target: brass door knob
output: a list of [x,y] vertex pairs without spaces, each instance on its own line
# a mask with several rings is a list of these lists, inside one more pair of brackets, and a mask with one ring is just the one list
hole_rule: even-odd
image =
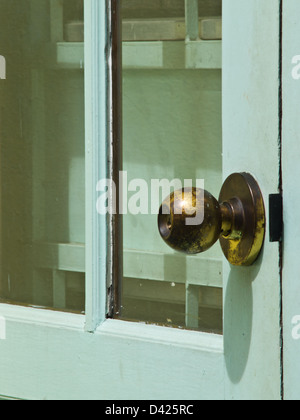
[[253,264],[259,255],[263,245],[265,234],[265,211],[262,193],[255,179],[249,173],[235,173],[227,178],[223,185],[218,202],[212,195],[206,191],[194,188],[188,188],[173,192],[170,196],[165,199],[160,208],[158,218],[158,224],[160,235],[167,244],[177,251],[189,254],[197,254],[207,250],[219,240],[224,254],[232,265],[247,266]]

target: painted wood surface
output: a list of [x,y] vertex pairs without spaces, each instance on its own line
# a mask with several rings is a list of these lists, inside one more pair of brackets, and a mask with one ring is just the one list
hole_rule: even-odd
[[[234,172],[250,172],[257,179],[265,199],[266,211],[268,215],[268,194],[278,192],[279,180],[279,149],[278,145],[279,131],[279,65],[280,1],[240,0],[224,0],[223,5],[223,150],[224,178]],[[277,399],[281,398],[280,295],[279,252],[277,243],[271,244],[267,233],[263,252],[258,261],[251,268],[234,268],[225,263],[224,272],[224,343],[226,374],[226,398],[245,399]]]
[[[85,60],[86,72],[86,145],[87,166],[86,177],[87,223],[86,228],[87,316],[60,313],[16,306],[0,305],[0,315],[5,322],[5,337],[0,340],[0,395],[30,399],[279,399],[281,395],[280,334],[280,289],[278,244],[269,244],[267,237],[263,254],[252,268],[233,269],[224,261],[224,317],[225,337],[220,336],[105,319],[106,302],[107,256],[106,222],[95,214],[96,180],[106,175],[105,161],[107,156],[106,142],[108,122],[105,49],[105,7],[96,0],[86,0],[85,18],[87,23]],[[277,191],[279,180],[278,146],[279,36],[279,1],[239,0],[224,0],[223,93],[223,155],[224,177],[235,171],[249,171],[256,177],[261,186],[264,196]]]
[[107,284],[110,262],[110,255],[108,241],[110,227],[107,226],[107,217],[99,215],[96,211],[97,191],[96,187],[99,180],[108,178],[109,154],[108,150],[111,139],[110,124],[109,82],[108,68],[106,47],[109,46],[107,25],[108,13],[105,2],[100,2],[96,0],[85,0],[84,4],[85,10],[85,222],[86,246],[85,250],[86,272],[86,323],[85,328],[90,331],[94,331],[97,326],[106,319],[106,306]]
[[300,126],[299,117],[300,77],[299,65],[300,59],[300,46],[299,23],[300,3],[296,0],[291,0],[283,3],[283,25],[282,86],[283,100],[282,119],[283,187],[284,213],[284,243],[283,266],[283,360],[284,386],[284,395],[286,400],[300,400],[300,386],[299,382],[300,372],[300,343],[299,339],[300,309],[300,289],[299,266],[300,232],[299,216],[300,204],[298,189],[298,182],[300,174],[299,155],[300,155],[299,136]]
[[66,314],[0,305],[0,313],[5,315],[7,326],[6,340],[0,340],[0,394],[25,399],[100,399],[147,399],[223,399],[224,385],[222,376],[223,368],[223,342],[222,337],[140,324],[133,324],[120,321],[107,321],[92,334],[84,332],[85,316]]

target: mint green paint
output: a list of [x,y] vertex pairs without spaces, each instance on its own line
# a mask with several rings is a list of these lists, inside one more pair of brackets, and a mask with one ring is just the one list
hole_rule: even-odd
[[[279,183],[279,152],[278,148],[279,128],[279,62],[280,1],[240,0],[224,0],[223,6],[223,151],[224,178],[231,173],[243,171],[250,172],[257,179],[265,199],[266,212],[268,216],[268,194],[277,192]],[[252,268],[233,268],[225,263],[224,272],[224,342],[226,373],[226,398],[247,399],[279,399],[281,394],[280,303],[279,251],[277,243],[271,244],[267,233],[263,253]]]
[[[253,268],[233,269],[224,261],[224,317],[225,337],[153,326],[105,320],[106,281],[109,268],[109,252],[106,220],[95,215],[96,181],[107,174],[107,147],[109,136],[109,101],[106,95],[107,69],[105,58],[106,27],[105,2],[86,0],[86,34],[85,57],[86,81],[86,229],[87,315],[82,316],[0,304],[0,315],[6,319],[6,339],[0,341],[0,394],[25,399],[257,399],[279,399],[281,387],[280,342],[280,305],[278,245],[266,242],[263,255]],[[223,78],[223,178],[233,171],[249,171],[258,179],[265,197],[278,189],[278,121],[279,1],[239,0],[225,0],[223,4],[224,15]],[[220,92],[214,90],[199,98],[193,90],[199,74],[189,76],[187,88],[196,102],[206,100],[213,104]],[[205,176],[213,175],[211,187],[216,193],[220,172],[209,173],[208,169]],[[182,73],[167,76],[179,85],[184,96]],[[169,160],[170,171],[166,174],[159,165],[152,167],[158,176],[172,174],[173,163]],[[144,87],[146,95],[151,95],[151,83],[147,86],[141,73],[139,83]],[[199,119],[193,110],[186,116],[191,118],[191,126]],[[180,127],[173,137],[183,137],[187,132]],[[206,134],[212,135],[211,141],[216,140],[208,125]],[[161,84],[165,75],[157,74],[157,81]],[[174,149],[179,156],[181,150],[176,141]],[[182,176],[186,177],[184,165],[180,168]],[[140,167],[146,173],[146,161]],[[132,83],[128,72],[126,83]],[[182,111],[178,102],[176,112]],[[145,120],[143,130],[148,126]]]
[[224,385],[220,376],[223,371],[222,350],[222,337],[208,336],[193,332],[183,332],[179,330],[114,321],[107,321],[93,334],[84,333],[84,317],[76,315],[65,315],[33,309],[18,309],[0,306],[0,313],[5,312],[8,322],[8,340],[0,342],[0,366],[1,370],[0,389],[2,394],[27,399],[163,399],[197,399],[222,398]]
[[106,312],[106,301],[107,287],[106,282],[109,276],[109,228],[106,217],[98,215],[96,211],[97,192],[96,187],[99,179],[104,179],[109,177],[108,165],[109,153],[108,148],[110,138],[109,137],[110,106],[107,86],[108,80],[108,66],[106,60],[105,49],[108,41],[106,7],[106,2],[94,0],[85,0],[85,124],[85,176],[86,206],[85,210],[86,224],[86,248],[85,252],[86,260],[86,324],[85,328],[89,331],[93,331],[99,324],[105,320]]
[[299,133],[300,125],[298,115],[300,93],[299,76],[299,44],[300,40],[299,31],[299,23],[300,3],[294,0],[283,2],[283,70],[282,76],[283,82],[283,152],[283,188],[284,210],[284,238],[285,242],[283,260],[283,350],[284,395],[287,400],[300,400],[300,393],[299,378],[300,372],[299,343],[299,322],[300,308],[299,299],[300,293],[299,270],[299,251],[300,247],[299,236],[299,216],[300,201],[298,191],[298,181],[300,173],[299,160]]

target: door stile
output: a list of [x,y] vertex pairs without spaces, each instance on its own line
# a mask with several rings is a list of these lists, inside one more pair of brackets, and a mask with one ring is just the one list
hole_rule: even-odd
[[[280,1],[272,2],[225,0],[223,4],[223,149],[224,179],[233,172],[249,172],[256,178],[260,185],[265,201],[266,215],[269,213],[268,195],[278,192],[279,178],[279,158],[280,148],[278,144],[279,133],[278,118],[280,107],[280,86],[278,68],[280,61],[279,53],[280,25]],[[225,262],[224,269],[224,329],[225,381],[226,399],[270,399],[279,400],[282,396],[282,380],[280,308],[281,294],[278,243],[271,243],[266,234],[263,254],[254,265],[245,269],[231,267]],[[269,217],[267,217],[266,233],[269,228]]]

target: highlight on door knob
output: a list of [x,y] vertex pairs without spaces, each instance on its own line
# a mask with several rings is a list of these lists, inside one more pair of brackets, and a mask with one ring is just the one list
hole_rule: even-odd
[[158,226],[161,237],[169,246],[177,251],[189,254],[197,254],[207,250],[219,240],[224,254],[231,264],[239,266],[248,266],[253,264],[259,255],[263,245],[265,234],[265,211],[263,197],[258,184],[251,174],[245,173],[235,173],[227,178],[223,185],[218,202],[209,192],[194,188],[188,188],[176,191],[164,200],[160,208],[158,218]]

